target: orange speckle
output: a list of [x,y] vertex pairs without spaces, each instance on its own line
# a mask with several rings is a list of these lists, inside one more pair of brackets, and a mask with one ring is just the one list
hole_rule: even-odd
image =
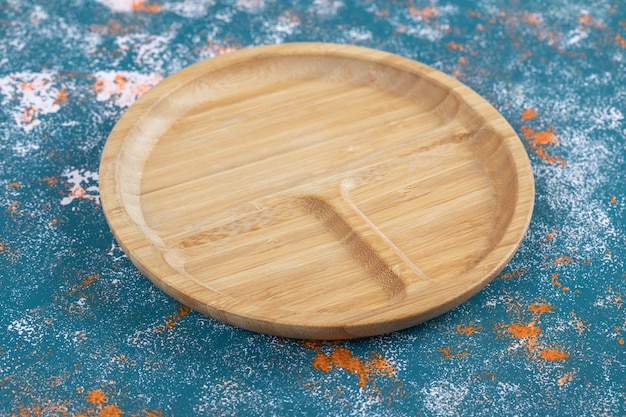
[[578,23],[581,24],[588,25],[592,23],[593,21],[592,17],[588,14],[583,14],[578,16]]
[[55,177],[53,176],[42,177],[42,181],[46,182],[49,186],[53,186],[56,185],[57,181]]
[[68,292],[69,295],[73,294],[98,280],[101,276],[101,274],[94,273],[92,274],[88,274],[83,277],[83,281],[74,288]]
[[446,346],[447,347],[438,347],[437,350],[443,355],[444,359],[451,359],[454,357],[464,357],[469,355],[469,352],[467,351],[452,353],[452,349],[451,348]]
[[535,131],[535,130],[525,125],[520,127],[520,130],[531,147],[539,157],[545,160],[549,163],[558,163],[562,165],[566,165],[566,160],[560,157],[549,155],[546,151],[544,145],[557,145],[558,143],[554,130]]
[[117,74],[114,79],[114,83],[116,84],[119,91],[122,91],[127,83],[127,81],[125,77],[123,75]]
[[526,140],[531,140],[535,132],[535,130],[527,126],[524,125],[520,127],[520,129]]
[[471,323],[467,325],[464,325],[460,324],[456,326],[456,331],[459,333],[463,334],[470,335],[475,332],[477,332],[482,329],[482,326],[476,326]]
[[313,359],[311,363],[314,368],[327,373],[331,370],[332,362],[330,356],[326,355],[322,353],[318,353]]
[[543,159],[549,163],[557,163],[563,166],[567,165],[566,164],[566,160],[564,158],[557,156],[553,156],[548,154],[543,147],[538,147],[537,150],[537,156],[538,156],[542,159]]
[[567,265],[573,263],[573,258],[570,256],[564,255],[560,255],[554,259],[552,263],[554,264],[558,264]]
[[24,113],[21,120],[26,124],[30,124],[38,120],[38,118],[36,114],[39,110],[37,108],[33,107],[27,107],[24,109]]
[[383,357],[380,353],[376,353],[368,363],[369,365],[369,369],[373,370],[382,375],[389,377],[393,376],[397,372],[393,364]]
[[621,47],[626,47],[626,39],[619,34],[616,34],[615,37],[615,39]]
[[543,314],[546,313],[553,311],[556,307],[553,305],[547,303],[541,302],[537,302],[529,305],[528,308],[531,312],[539,314]]
[[459,57],[458,62],[461,64],[466,64],[468,61],[469,60],[465,57]]
[[63,87],[57,94],[55,100],[54,99],[54,104],[57,105],[61,103],[62,102],[67,102],[68,100],[67,92]]
[[385,17],[389,15],[389,10],[388,8],[384,10],[378,10],[374,13],[377,15],[383,17]]
[[446,45],[449,49],[462,51],[464,48],[462,44],[457,43],[453,41],[451,41],[446,44]]
[[131,8],[134,10],[143,10],[151,12],[158,12],[162,10],[162,6],[159,4],[146,4],[145,5],[144,0],[133,0],[131,4]]
[[560,350],[556,348],[547,348],[539,351],[539,356],[546,360],[553,361],[557,361],[566,359],[570,357],[569,353]]
[[367,377],[367,371],[364,363],[359,357],[354,357],[349,349],[342,347],[337,347],[331,352],[330,357],[333,365],[358,375],[359,379],[358,385],[362,387],[366,387]]
[[509,324],[508,329],[513,336],[517,338],[526,338],[534,336],[539,334],[542,332],[541,328],[537,326],[533,321],[528,323],[515,323]]
[[79,185],[78,185],[72,189],[71,194],[70,192],[71,197],[78,198],[84,196],[86,191]]
[[118,407],[115,405],[109,405],[104,407],[103,407],[99,414],[99,417],[121,417],[122,415],[122,410]]
[[574,377],[574,371],[570,371],[562,376],[557,380],[557,385],[559,386],[563,386],[565,383],[573,381]]
[[610,198],[609,202],[612,204],[616,204],[617,202],[616,196],[612,195]]
[[175,307],[175,313],[167,316],[166,315],[166,320],[165,325],[160,325],[153,329],[157,332],[161,332],[166,330],[172,328],[177,325],[180,320],[184,317],[189,314],[190,308],[183,305],[179,305]]
[[97,93],[101,92],[105,90],[106,86],[105,80],[101,78],[97,78],[94,83],[93,86],[96,93]]
[[508,272],[502,273],[499,277],[499,279],[508,279],[520,276],[527,272],[529,270],[526,268],[519,268]]
[[162,417],[163,414],[162,411],[158,410],[153,410],[149,411],[146,411],[145,413],[145,417]]
[[551,282],[556,286],[560,288],[561,288],[562,291],[569,291],[569,289],[568,287],[564,287],[558,280],[558,278],[560,275],[561,274],[554,272],[551,277]]
[[555,135],[553,131],[541,131],[533,133],[533,137],[534,143],[537,144],[541,145],[554,144],[558,143],[555,137]]
[[532,13],[527,13],[523,15],[522,14],[521,20],[526,23],[533,25],[537,25],[537,24],[541,23],[541,18],[539,15]]
[[436,16],[437,12],[432,6],[428,6],[421,9],[418,9],[414,7],[409,7],[409,13],[415,16],[420,17],[424,19],[428,19]]
[[96,390],[91,390],[86,393],[86,397],[85,397],[88,402],[94,404],[102,404],[107,402],[108,400],[105,395],[103,391],[98,389],[94,389]]
[[531,108],[528,108],[521,113],[521,116],[523,120],[529,120],[535,118],[537,115],[536,110]]
[[6,185],[9,187],[18,188],[20,188],[20,186],[18,182],[13,182]]
[[393,376],[396,372],[394,365],[378,353],[374,354],[371,359],[365,361],[358,357],[353,356],[352,352],[348,348],[337,346],[328,354],[323,353],[319,342],[313,341],[305,341],[305,347],[318,351],[311,363],[314,368],[323,372],[329,372],[333,366],[343,369],[358,376],[358,386],[365,388],[367,384],[375,375],[379,375],[389,377]]

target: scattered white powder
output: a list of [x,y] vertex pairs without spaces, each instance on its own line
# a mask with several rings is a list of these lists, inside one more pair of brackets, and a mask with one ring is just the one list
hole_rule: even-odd
[[59,103],[64,100],[63,91],[57,86],[56,79],[56,74],[48,72],[22,72],[13,74],[0,78],[0,103],[8,108],[16,124],[25,130],[29,130],[40,123],[40,116],[52,113],[56,113],[60,108]]
[[[67,182],[71,186],[69,195],[64,197],[61,201],[61,205],[68,205],[76,199],[86,199],[93,200],[98,206],[100,203],[100,198],[99,189],[97,182],[99,178],[97,172],[93,172],[86,170],[72,169],[74,170],[66,170],[62,175],[67,178]],[[97,184],[90,185],[90,181]]]
[[461,415],[462,411],[459,407],[469,392],[468,386],[462,385],[456,385],[447,381],[434,381],[422,389],[422,393],[424,396],[424,404],[425,408],[439,416],[450,416]]
[[161,75],[153,74],[145,74],[129,71],[99,71],[94,74],[96,80],[94,86],[97,94],[96,101],[110,101],[118,107],[128,107],[139,97],[162,79]]

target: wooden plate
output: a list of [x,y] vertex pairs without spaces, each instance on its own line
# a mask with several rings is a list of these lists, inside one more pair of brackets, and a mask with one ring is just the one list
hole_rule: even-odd
[[520,140],[502,116],[480,96],[456,80],[423,64],[381,51],[343,45],[306,43],[251,48],[197,63],[167,78],[137,101],[116,124],[104,148],[100,170],[100,189],[105,215],[120,245],[143,274],[178,301],[219,320],[254,331],[296,338],[335,339],[369,336],[403,329],[446,312],[479,291],[505,266],[520,244],[530,222],[534,198],[534,183],[528,157]]

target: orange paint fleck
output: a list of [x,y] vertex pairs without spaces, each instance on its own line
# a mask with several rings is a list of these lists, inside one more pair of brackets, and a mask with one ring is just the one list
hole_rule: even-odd
[[456,331],[459,333],[467,335],[471,335],[471,334],[479,331],[484,327],[480,326],[476,326],[471,323],[467,325],[464,325],[460,324],[456,326]]
[[117,74],[114,79],[114,83],[118,86],[118,90],[121,91],[122,91],[124,87],[127,83],[127,81],[125,77],[119,74]]
[[579,15],[577,20],[579,24],[589,25],[592,24],[593,20],[591,16],[588,14],[581,14],[583,15]]
[[319,342],[313,341],[305,341],[304,346],[318,352],[311,362],[312,366],[316,369],[326,373],[330,371],[333,366],[357,375],[358,379],[358,386],[365,388],[369,382],[376,376],[381,376],[390,377],[396,374],[395,366],[389,361],[383,357],[379,353],[375,353],[369,360],[365,361],[358,357],[353,356],[352,352],[347,348],[339,346],[333,348],[329,354],[324,353]]
[[459,57],[458,62],[461,64],[466,64],[468,61],[469,60],[465,57]]
[[545,160],[549,163],[558,163],[561,165],[565,165],[567,161],[561,157],[549,155],[546,151],[544,146],[549,145],[553,146],[558,144],[558,140],[556,137],[554,130],[535,131],[535,130],[525,125],[520,127],[520,130],[531,147],[539,157]]
[[546,360],[551,361],[557,361],[566,359],[570,357],[569,353],[560,350],[556,348],[547,348],[539,351],[539,356]]
[[6,185],[9,187],[16,188],[20,188],[20,186],[18,182],[13,182]]
[[158,410],[154,410],[150,411],[146,411],[145,413],[145,417],[162,417],[163,414],[162,411]]
[[108,400],[105,395],[103,391],[98,389],[94,389],[96,390],[91,390],[86,393],[86,399],[89,403],[94,404],[102,404],[107,402]]
[[618,340],[618,344],[623,345],[624,345],[625,342],[623,337],[620,337]]
[[464,357],[469,355],[469,351],[467,351],[452,353],[452,349],[449,347],[438,347],[437,350],[443,355],[444,359],[451,359],[455,357]]
[[122,415],[122,410],[118,407],[115,405],[109,405],[104,407],[103,407],[99,414],[99,417],[121,417]]
[[167,316],[166,317],[166,321],[164,325],[157,326],[154,330],[157,332],[161,332],[174,327],[178,324],[182,318],[189,314],[190,308],[183,305],[179,305],[175,307],[175,313]]
[[446,45],[449,49],[462,51],[464,48],[462,44],[457,43],[453,41],[451,41],[446,44]]
[[559,142],[556,139],[553,131],[540,131],[534,133],[533,136],[534,143],[540,145],[555,144]]
[[66,103],[68,100],[67,92],[63,87],[57,94],[55,99],[54,102],[55,105],[59,105],[62,102]]
[[621,47],[626,47],[626,39],[619,34],[616,34],[615,39]]
[[134,10],[143,10],[151,12],[158,12],[162,10],[162,6],[159,4],[146,4],[145,5],[144,0],[133,0],[131,4],[131,8]]
[[46,182],[49,186],[53,186],[56,185],[57,181],[55,177],[53,176],[42,177],[42,181]]
[[535,118],[537,115],[536,109],[528,108],[521,113],[521,116],[523,120],[529,120]]
[[523,15],[522,14],[521,20],[526,23],[533,25],[536,25],[542,22],[540,16],[534,13],[527,13]]
[[526,268],[521,268],[521,267],[508,272],[502,273],[499,277],[499,279],[508,279],[521,276],[522,275],[528,271],[528,269]]
[[93,86],[96,93],[98,93],[104,91],[106,84],[105,80],[101,78],[97,78],[94,83]]
[[564,255],[560,255],[554,259],[552,263],[555,264],[559,264],[566,265],[570,264],[574,262],[572,257],[570,256]]
[[553,311],[556,307],[553,305],[547,303],[541,302],[537,302],[529,305],[528,308],[531,312],[539,314],[543,314],[546,313]]
[[557,380],[557,385],[559,386],[563,386],[564,384],[568,382],[572,382],[574,378],[574,371],[570,371],[562,376]]
[[332,362],[331,357],[322,353],[318,353],[313,359],[311,363],[314,368],[326,373],[329,372],[332,366]]
[[332,364],[349,372],[357,374],[359,380],[358,385],[362,387],[366,387],[368,373],[364,363],[360,358],[354,357],[349,349],[342,347],[337,347],[331,352],[330,357]]
[[27,107],[24,109],[24,113],[21,120],[26,124],[30,124],[38,120],[38,118],[36,114],[39,110],[37,108],[33,107]]
[[409,7],[409,13],[415,16],[420,17],[424,19],[429,19],[436,16],[437,15],[437,11],[432,6],[428,6],[421,9],[418,9],[414,7]]
[[83,281],[67,293],[71,295],[75,293],[98,280],[101,276],[101,274],[93,273],[95,274],[88,274],[83,277]]
[[609,202],[612,204],[616,204],[617,202],[616,196],[612,195],[610,198]]
[[542,332],[541,328],[537,326],[533,321],[528,323],[515,323],[509,324],[508,329],[513,336],[517,338],[526,338],[538,335]]

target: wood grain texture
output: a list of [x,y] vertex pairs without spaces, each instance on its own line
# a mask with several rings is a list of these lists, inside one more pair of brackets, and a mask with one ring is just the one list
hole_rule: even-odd
[[103,151],[100,170],[100,186],[105,215],[119,243],[141,271],[168,294],[195,309],[217,319],[251,330],[295,338],[336,339],[369,336],[406,328],[447,311],[477,293],[505,266],[520,244],[530,222],[534,198],[534,184],[530,164],[521,141],[500,114],[472,90],[452,78],[415,61],[380,51],[346,45],[299,43],[246,49],[195,64],[167,78],[137,101],[116,124]]

